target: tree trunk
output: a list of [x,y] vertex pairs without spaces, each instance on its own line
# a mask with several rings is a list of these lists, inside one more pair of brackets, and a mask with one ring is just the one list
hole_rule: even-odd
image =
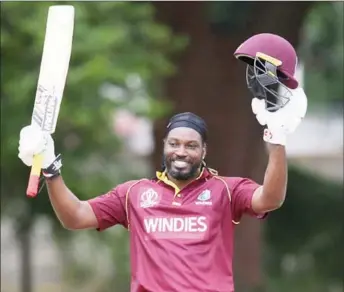
[[33,292],[33,286],[32,275],[33,277],[32,268],[32,256],[31,233],[31,226],[32,226],[29,222],[25,222],[25,227],[21,229],[21,231],[17,234],[19,241],[20,245],[21,259],[21,292]]
[[[174,113],[186,111],[191,111],[201,116],[206,120],[209,130],[209,137],[207,163],[210,167],[217,169],[221,175],[249,177],[262,184],[266,163],[266,156],[262,136],[262,130],[252,114],[250,105],[251,97],[246,87],[245,78],[245,65],[233,58],[233,52],[241,42],[253,34],[267,31],[279,34],[287,38],[293,45],[297,45],[303,17],[309,5],[307,2],[292,2],[250,3],[253,8],[252,18],[247,21],[243,27],[225,35],[215,34],[205,16],[207,2],[153,2],[157,10],[157,19],[171,27],[175,33],[188,35],[190,41],[187,48],[176,61],[178,72],[175,76],[165,81],[165,94],[174,105]],[[262,234],[262,223],[257,220],[245,217],[237,228],[235,242],[235,253],[234,264],[236,291],[240,292],[257,291],[263,287],[262,257],[261,253],[263,249]],[[156,150],[153,156],[153,160],[156,167],[161,165],[162,140],[167,122],[167,118],[156,122],[155,128]],[[265,9],[268,4],[270,9]]]

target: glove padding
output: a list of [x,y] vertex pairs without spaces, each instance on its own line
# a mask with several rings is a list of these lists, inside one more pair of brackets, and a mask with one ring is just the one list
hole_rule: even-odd
[[269,112],[265,107],[265,100],[261,100],[257,98],[253,98],[251,105],[253,113],[255,114],[257,119],[260,124],[268,127],[264,130],[264,134],[263,138],[266,142],[274,144],[286,145],[286,141],[287,135],[293,133],[299,125],[305,116],[307,109],[307,96],[302,88],[298,88],[291,91],[292,95],[288,103],[284,107],[279,109],[275,112]]
[[18,157],[22,160],[24,164],[28,166],[32,166],[33,160],[34,155],[42,153],[43,155],[43,163],[42,168],[45,169],[49,167],[55,160],[54,142],[50,134],[43,132],[40,128],[35,125],[30,125],[22,128],[20,132],[19,147],[18,149],[19,151]]

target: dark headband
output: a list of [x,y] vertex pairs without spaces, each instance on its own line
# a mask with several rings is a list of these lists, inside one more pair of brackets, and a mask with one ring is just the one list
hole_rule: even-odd
[[173,129],[179,127],[184,127],[191,128],[198,132],[201,136],[204,143],[207,139],[207,127],[205,121],[200,117],[194,114],[189,112],[184,112],[186,113],[181,113],[176,115],[171,118],[167,126],[167,131],[166,135]]

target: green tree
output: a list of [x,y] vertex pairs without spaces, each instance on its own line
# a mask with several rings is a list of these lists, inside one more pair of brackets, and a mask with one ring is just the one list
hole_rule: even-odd
[[341,109],[344,96],[343,88],[344,72],[343,64],[344,60],[344,2],[340,1],[334,2],[323,2],[315,3],[306,18],[305,25],[302,31],[302,36],[300,44],[300,57],[304,63],[306,72],[305,77],[305,88],[310,99],[310,106],[320,102],[325,103],[334,102],[335,106],[339,105]]
[[[56,132],[54,136],[57,153],[62,153],[64,165],[63,170],[65,180],[71,189],[82,199],[87,199],[106,191],[125,178],[114,175],[114,165],[116,152],[119,148],[119,142],[113,134],[111,119],[114,109],[125,106],[124,102],[114,101],[108,96],[103,95],[101,89],[104,84],[116,85],[124,90],[128,88],[128,79],[133,73],[141,77],[144,83],[150,106],[143,110],[137,109],[138,113],[154,117],[165,108],[153,99],[158,92],[159,79],[174,72],[174,68],[168,57],[184,45],[184,39],[175,37],[168,27],[158,24],[154,19],[154,8],[148,3],[110,2],[73,2],[76,12],[73,48],[68,77]],[[29,233],[36,216],[42,214],[52,215],[52,211],[45,190],[35,199],[31,200],[25,197],[29,169],[17,158],[19,132],[22,127],[30,123],[41,58],[48,7],[56,2],[7,2],[1,4],[1,160],[1,185],[3,214],[10,214],[11,218],[17,220],[18,236],[23,244],[23,252],[22,291],[31,292]]]

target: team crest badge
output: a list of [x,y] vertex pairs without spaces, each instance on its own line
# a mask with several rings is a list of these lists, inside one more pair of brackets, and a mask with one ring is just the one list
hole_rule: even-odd
[[212,205],[211,198],[211,191],[207,189],[208,190],[204,190],[197,198],[197,201],[194,203],[197,205]]

